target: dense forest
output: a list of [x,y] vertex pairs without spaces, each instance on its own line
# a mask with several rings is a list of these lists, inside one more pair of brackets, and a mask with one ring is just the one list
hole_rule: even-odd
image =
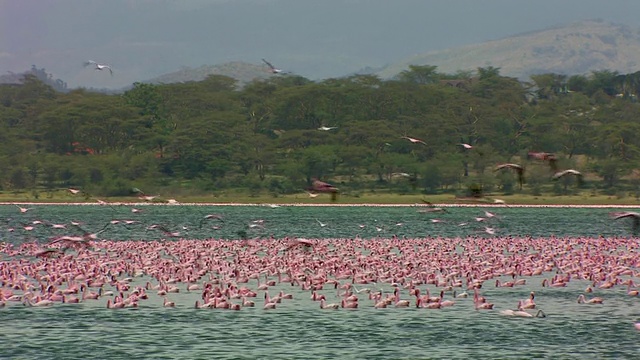
[[[609,71],[592,72],[589,76],[546,74],[532,76],[529,83],[501,75],[498,68],[489,67],[455,74],[442,74],[433,66],[412,66],[391,81],[366,74],[315,82],[295,75],[277,75],[239,88],[233,78],[212,75],[203,81],[158,85],[138,83],[122,94],[105,94],[79,89],[60,92],[33,75],[26,75],[21,84],[0,85],[0,190],[14,192],[75,187],[99,196],[126,196],[135,188],[176,196],[218,193],[241,187],[251,194],[268,193],[274,196],[304,191],[314,177],[338,186],[341,192],[355,196],[366,191],[426,194],[447,192],[463,195],[472,189],[510,194],[552,192],[559,194],[586,191],[638,196],[640,192],[640,131],[639,112],[640,72],[624,75]],[[554,172],[546,162],[527,158],[528,151],[553,152],[559,170],[573,168],[584,173],[584,184],[569,176],[551,181]],[[524,185],[520,188],[516,171],[493,171],[497,163],[519,163],[525,168]],[[404,137],[424,140],[414,143]]]

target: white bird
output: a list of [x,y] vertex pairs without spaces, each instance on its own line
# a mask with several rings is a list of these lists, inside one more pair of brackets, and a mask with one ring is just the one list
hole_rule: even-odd
[[567,169],[567,170],[556,172],[552,177],[553,180],[556,180],[560,178],[561,177],[568,175],[572,175],[577,176],[579,180],[581,179],[583,175],[582,174],[581,172],[571,169]]
[[30,210],[32,209],[30,208],[24,208],[16,204],[13,204],[17,207],[18,207],[21,213],[26,213]]
[[327,131],[334,129],[337,129],[337,127],[330,127],[322,126],[318,128],[318,130]]
[[274,74],[278,74],[282,73],[282,70],[275,67],[269,62],[263,58],[262,60],[270,69],[269,71]]
[[402,136],[401,138],[408,140],[413,143],[421,143],[425,145],[427,145],[424,141],[419,139],[406,136]]
[[316,220],[319,224],[321,227],[324,227],[328,225],[325,223],[323,223],[317,219]]
[[112,69],[109,65],[103,64],[98,63],[92,60],[90,60],[84,63],[85,68],[87,66],[94,65],[96,70],[102,71],[103,70],[108,69],[111,75],[113,75],[113,73]]
[[472,149],[473,147],[472,145],[465,143],[460,143],[459,145],[463,146],[466,149]]

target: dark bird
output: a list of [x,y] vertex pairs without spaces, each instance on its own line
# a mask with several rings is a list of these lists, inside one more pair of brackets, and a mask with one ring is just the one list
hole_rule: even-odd
[[428,205],[428,208],[424,210],[420,210],[417,212],[449,212],[444,208],[435,206],[434,204],[427,200],[423,199],[421,199],[424,204]]
[[518,177],[518,181],[521,190],[524,182],[524,167],[518,164],[510,163],[504,163],[498,165],[494,168],[494,172],[497,171],[504,169],[509,169],[513,170],[517,173]]
[[529,151],[527,155],[528,159],[532,159],[549,162],[548,163],[552,171],[556,172],[558,171],[557,166],[557,160],[556,156],[552,153],[542,152],[533,152]]
[[282,70],[277,68],[274,66],[268,61],[263,58],[262,61],[268,66],[270,70],[269,71],[274,74],[279,74],[283,72]]
[[617,212],[611,213],[611,215],[615,221],[616,220],[623,218],[629,218],[627,217],[633,218],[633,222],[632,229],[633,233],[636,234],[640,228],[640,213],[627,211],[628,212]]
[[332,202],[337,200],[337,195],[339,191],[338,188],[337,188],[330,184],[316,179],[313,179],[311,187],[307,188],[308,191],[320,193],[329,193],[331,194],[331,198]]

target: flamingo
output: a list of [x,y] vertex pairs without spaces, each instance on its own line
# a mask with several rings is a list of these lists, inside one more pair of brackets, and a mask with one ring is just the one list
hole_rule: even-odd
[[275,309],[277,304],[276,302],[272,302],[269,296],[268,292],[265,292],[265,297],[264,295],[265,300],[264,304],[263,309],[267,310],[270,309]]
[[307,190],[316,193],[329,193],[331,194],[331,198],[332,202],[337,200],[337,195],[339,191],[336,187],[328,183],[321,181],[317,179],[313,179],[312,184]]
[[542,310],[538,310],[538,311],[535,315],[519,309],[520,310],[504,310],[500,311],[501,316],[502,315],[515,317],[534,318],[534,317],[538,318],[538,317],[542,318],[546,317],[546,315]]
[[114,301],[113,303],[111,299],[108,299],[107,302],[107,308],[110,309],[119,308],[123,308],[125,307],[125,303],[121,301]]
[[443,300],[444,295],[444,291],[443,289],[440,293],[439,299],[438,302],[439,303],[441,307],[447,307],[454,306],[455,302],[451,300]]
[[590,299],[587,300],[583,294],[580,294],[577,301],[580,304],[603,304],[604,300],[602,298],[598,297],[594,297]]
[[398,288],[396,287],[394,291],[394,295],[395,307],[409,307],[410,303],[409,300],[400,300],[400,297]]
[[335,303],[331,303],[327,304],[325,300],[326,299],[321,299],[320,302],[320,308],[323,309],[334,309],[332,310],[339,309],[340,307],[340,305]]
[[420,143],[426,145],[427,145],[425,141],[416,138],[405,136],[400,137],[409,141],[412,143]]
[[163,307],[176,307],[175,302],[168,301],[167,297],[165,295],[163,303]]
[[572,169],[566,169],[568,170],[559,171],[555,173],[552,177],[552,180],[557,180],[561,178],[562,177],[571,175],[576,176],[577,179],[579,184],[583,184],[583,174],[580,172],[576,170]]
[[543,161],[547,161],[552,171],[557,171],[557,159],[555,155],[551,153],[543,152],[533,152],[529,151],[527,155],[528,159],[533,159]]
[[245,307],[254,307],[255,305],[256,304],[252,301],[248,300],[244,297],[242,297],[242,306]]
[[26,213],[30,210],[32,210],[32,208],[24,208],[16,204],[13,204],[19,209],[20,213]]
[[509,169],[513,170],[517,173],[518,177],[518,182],[521,189],[524,182],[524,167],[518,164],[512,163],[504,163],[498,165],[494,168],[494,172],[497,171],[505,169]]
[[344,299],[342,299],[341,302],[341,307],[344,308],[358,308],[358,302],[348,302]]
[[521,307],[524,309],[533,309],[537,306],[536,305],[534,301],[535,293],[531,291],[529,299],[521,300],[519,302],[520,307]]
[[624,212],[614,213],[610,213],[614,220],[617,220],[623,218],[631,218],[633,219],[633,223],[632,228],[634,233],[637,233],[640,228],[640,213],[636,212],[628,211]]

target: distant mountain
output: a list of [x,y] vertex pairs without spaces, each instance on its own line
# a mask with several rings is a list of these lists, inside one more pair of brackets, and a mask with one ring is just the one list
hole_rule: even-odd
[[571,24],[566,26],[531,32],[488,42],[416,55],[402,61],[390,65],[376,74],[384,79],[391,78],[412,65],[430,65],[437,66],[437,72],[451,74],[461,70],[475,70],[479,67],[493,66],[500,69],[500,75],[516,77],[527,81],[531,75],[550,72],[569,75],[586,74],[592,71],[605,70],[617,71],[623,74],[640,71],[640,29],[632,29],[626,26],[612,24],[597,20],[589,20]]
[[221,75],[230,77],[238,80],[238,84],[241,86],[256,79],[265,79],[273,75],[268,72],[265,67],[253,64],[242,62],[230,62],[217,65],[204,65],[197,68],[184,67],[177,71],[159,76],[155,78],[145,81],[146,83],[159,84],[165,83],[165,84],[181,82],[198,81],[203,80],[210,75]]

